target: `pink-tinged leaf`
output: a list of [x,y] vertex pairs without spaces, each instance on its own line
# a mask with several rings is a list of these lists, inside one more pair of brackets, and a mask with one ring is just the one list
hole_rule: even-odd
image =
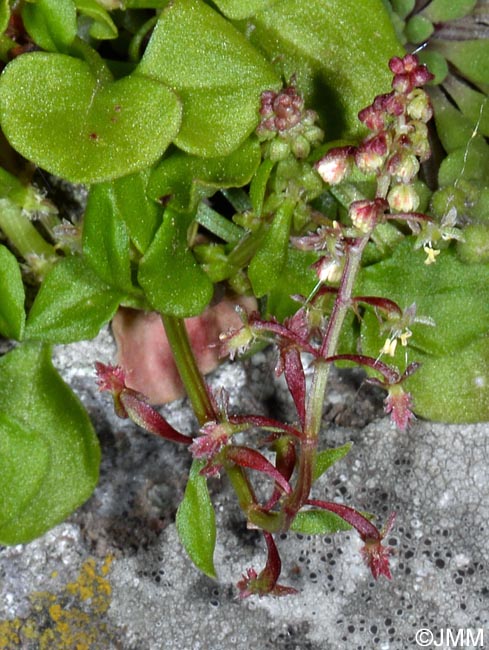
[[120,401],[126,412],[129,418],[142,428],[161,437],[171,441],[188,445],[192,443],[193,439],[176,431],[157,411],[148,404],[142,400],[129,389],[124,389],[119,396]]
[[389,563],[389,558],[392,553],[392,548],[382,546],[383,539],[390,531],[394,523],[395,517],[395,513],[391,514],[386,525],[382,531],[379,531],[371,522],[358,512],[352,508],[340,504],[312,499],[307,501],[306,504],[318,507],[336,514],[349,524],[356,529],[365,545],[361,550],[362,557],[372,573],[374,579],[378,579],[379,575],[384,575],[387,579],[392,579]]
[[290,348],[285,352],[284,367],[284,373],[288,388],[293,398],[299,417],[302,427],[304,427],[306,414],[306,384],[304,371],[299,350],[296,348]]
[[291,587],[280,585],[277,582],[281,572],[281,562],[278,550],[271,534],[267,532],[263,532],[268,550],[267,562],[263,570],[258,574],[253,568],[249,568],[246,575],[243,575],[242,580],[236,584],[240,592],[240,598],[246,598],[252,595],[264,596],[265,595],[282,596],[296,594],[297,590]]
[[253,449],[242,446],[237,446],[233,445],[225,448],[225,453],[226,459],[242,467],[246,467],[258,471],[267,475],[275,481],[282,489],[286,494],[290,494],[292,490],[290,484],[278,470],[260,453]]

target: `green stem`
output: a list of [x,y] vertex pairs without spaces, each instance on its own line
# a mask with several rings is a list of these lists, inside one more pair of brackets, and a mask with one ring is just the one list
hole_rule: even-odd
[[183,319],[168,315],[162,314],[162,320],[177,368],[198,421],[201,426],[210,421],[218,419],[202,375],[198,368],[188,337],[186,327]]
[[0,228],[9,241],[26,261],[33,255],[47,260],[56,257],[55,248],[44,240],[30,220],[28,216],[24,214],[22,210],[9,199],[0,199]]

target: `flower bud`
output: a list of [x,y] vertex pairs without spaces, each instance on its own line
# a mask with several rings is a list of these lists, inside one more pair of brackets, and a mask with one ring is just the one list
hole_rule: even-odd
[[409,183],[412,181],[419,171],[420,165],[418,160],[414,154],[406,153],[396,154],[389,160],[387,169],[392,176],[396,177],[397,180],[402,183]]
[[420,122],[426,123],[433,117],[433,111],[430,99],[426,92],[420,89],[415,89],[412,94],[407,105],[407,113],[412,119],[422,121]]
[[419,204],[419,197],[413,186],[404,184],[398,184],[391,189],[387,197],[390,208],[399,212],[408,213],[416,211]]
[[350,206],[349,211],[349,215],[354,226],[364,233],[366,233],[373,230],[382,216],[386,208],[388,207],[387,202],[382,199],[376,199],[372,201],[364,200],[354,201]]
[[325,183],[333,185],[341,183],[350,172],[352,165],[352,159],[353,147],[347,146],[330,149],[315,165],[317,171]]
[[389,139],[384,131],[366,140],[358,147],[355,153],[355,162],[360,171],[367,173],[371,173],[380,169],[384,163],[389,149]]

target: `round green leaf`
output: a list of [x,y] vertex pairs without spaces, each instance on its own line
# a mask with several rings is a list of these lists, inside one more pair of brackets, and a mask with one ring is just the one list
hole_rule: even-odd
[[88,498],[96,485],[100,460],[99,445],[87,414],[76,397],[61,379],[52,366],[48,349],[32,344],[17,348],[0,359],[0,544],[25,543],[42,534],[65,518]]
[[416,15],[411,18],[408,21],[405,28],[405,33],[409,42],[417,44],[425,41],[430,37],[434,30],[433,24],[425,17],[420,15]]
[[162,12],[138,69],[142,73],[164,82],[177,91],[184,107],[182,127],[174,143],[189,153],[212,157],[226,155],[235,149],[251,133],[258,123],[261,92],[271,88],[277,90],[280,84],[270,65],[226,19],[200,0],[174,0]]
[[157,160],[177,133],[180,123],[180,105],[173,92],[158,81],[134,74],[114,82],[103,83],[93,75],[87,63],[65,55],[35,52],[18,57],[7,66],[0,78],[0,119],[2,128],[11,145],[25,157],[51,172],[74,182],[94,182],[116,178],[144,168]]
[[0,244],[0,334],[6,338],[21,339],[24,330],[25,316],[24,306],[25,294],[20,270],[15,256],[4,246]]
[[73,41],[77,32],[76,9],[73,0],[36,0],[35,4],[30,2],[24,4],[22,11],[22,20],[27,31],[36,44],[44,50],[53,51],[65,51]]
[[27,430],[17,422],[11,419],[4,413],[0,411],[0,493],[1,497],[0,516],[0,530],[24,511],[38,493],[49,470],[49,447],[39,432]]

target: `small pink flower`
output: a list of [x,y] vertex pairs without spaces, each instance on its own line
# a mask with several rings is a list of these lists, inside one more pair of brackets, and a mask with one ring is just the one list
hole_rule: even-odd
[[124,370],[119,366],[107,365],[100,362],[96,362],[95,365],[97,377],[97,382],[100,391],[108,391],[114,393],[119,393],[126,387]]
[[404,391],[400,384],[394,384],[388,388],[388,394],[384,402],[385,406],[385,412],[391,416],[391,421],[395,424],[399,431],[404,432],[408,429],[411,424],[415,419],[415,415],[412,411],[412,399],[410,393]]
[[380,534],[380,538],[368,538],[364,539],[365,545],[361,550],[361,554],[365,562],[370,569],[373,577],[376,581],[383,574],[389,581],[392,577],[389,563],[389,559],[393,551],[391,547],[386,547],[382,545],[382,541],[392,528],[396,515],[392,512],[386,525]]
[[232,433],[232,429],[230,425],[226,423],[208,422],[200,429],[201,435],[195,438],[189,448],[194,458],[201,459],[212,460],[221,450],[227,443]]

